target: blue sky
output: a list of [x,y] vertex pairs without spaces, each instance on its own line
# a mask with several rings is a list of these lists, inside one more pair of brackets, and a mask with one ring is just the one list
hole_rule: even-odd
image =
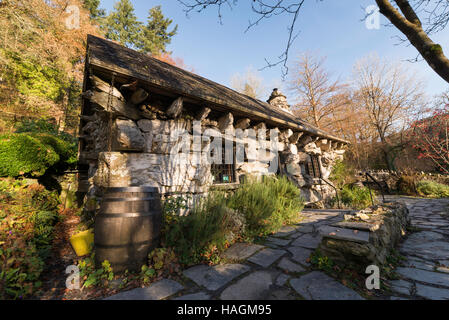
[[[164,15],[174,20],[173,24],[179,24],[178,33],[168,48],[174,56],[182,58],[187,66],[192,67],[196,73],[219,83],[229,86],[231,77],[237,73],[244,73],[249,66],[256,70],[265,66],[265,59],[274,60],[282,53],[286,45],[288,21],[285,16],[273,17],[245,33],[248,22],[254,15],[247,0],[240,0],[237,8],[223,10],[223,24],[219,23],[216,9],[211,8],[201,13],[192,12],[187,16],[179,2],[175,0],[156,1],[152,0],[132,0],[139,20],[146,21],[149,8],[161,4]],[[326,66],[333,76],[349,80],[354,63],[359,59],[369,54],[374,53],[393,62],[402,62],[426,84],[425,90],[430,95],[435,95],[447,89],[449,85],[436,74],[425,62],[411,63],[405,60],[415,58],[418,53],[414,47],[401,44],[395,36],[401,35],[394,27],[385,26],[386,20],[382,15],[380,30],[368,30],[362,20],[366,6],[374,4],[374,0],[332,0],[316,1],[310,0],[305,5],[297,23],[297,29],[300,33],[290,50],[291,62],[300,52],[310,51],[318,55],[327,57]],[[281,67],[274,67],[258,72],[265,82],[267,99],[273,87],[285,88],[286,83],[281,80]],[[449,34],[446,30],[431,37],[449,52]],[[101,6],[109,12],[116,0],[101,0]]]

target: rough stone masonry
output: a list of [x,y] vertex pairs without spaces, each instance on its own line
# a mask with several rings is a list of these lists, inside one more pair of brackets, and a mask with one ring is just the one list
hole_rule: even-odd
[[[80,128],[80,163],[85,164],[88,177],[88,198],[100,197],[102,187],[154,186],[158,188],[162,196],[175,193],[189,195],[193,199],[203,196],[213,187],[237,187],[243,176],[284,174],[299,187],[306,201],[312,203],[334,196],[334,191],[324,180],[328,178],[335,162],[343,157],[346,141],[330,135],[294,117],[286,97],[275,88],[267,103],[250,98],[203,78],[199,81],[197,76],[102,39],[90,37],[88,41],[89,64],[85,76],[85,86]],[[211,149],[215,150],[213,156],[217,156],[217,149],[212,148],[217,134],[235,145],[243,145],[241,154],[237,149],[230,157],[230,163],[225,158],[222,166],[216,166],[208,160]],[[183,149],[185,155],[182,162],[172,160],[177,148]],[[252,152],[252,145],[255,141],[267,152]],[[199,145],[194,143],[197,133],[203,137]],[[237,131],[249,138],[239,139]],[[130,76],[130,69],[139,71]],[[234,161],[239,154],[243,161]],[[194,127],[200,122],[200,132]],[[175,136],[173,132],[184,132]],[[269,166],[275,162],[275,169]],[[155,72],[160,67],[161,73]]]

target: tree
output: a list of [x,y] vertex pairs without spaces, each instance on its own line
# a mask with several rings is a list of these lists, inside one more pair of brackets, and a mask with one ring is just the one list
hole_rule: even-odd
[[344,87],[338,80],[332,81],[329,73],[325,70],[324,66],[325,58],[318,58],[309,53],[301,54],[294,64],[293,71],[290,75],[289,87],[292,93],[296,94],[298,102],[295,106],[295,113],[301,118],[311,123],[320,128],[332,127],[334,121],[338,120],[338,113],[346,101],[341,94]]
[[171,42],[171,38],[176,35],[178,26],[176,25],[173,30],[169,32],[168,29],[173,20],[163,17],[160,5],[149,10],[147,25],[137,20],[134,12],[134,8],[130,0],[121,0],[114,5],[114,10],[106,19],[105,27],[106,31],[106,38],[119,42],[123,45],[140,51],[148,54],[159,55],[166,52],[166,46]]
[[421,83],[417,81],[415,76],[408,73],[401,64],[392,64],[386,61],[380,59],[376,56],[369,56],[357,62],[354,69],[355,85],[356,85],[354,102],[359,104],[359,108],[367,114],[369,120],[368,125],[372,127],[377,133],[377,138],[380,143],[386,167],[390,170],[394,170],[394,159],[398,152],[404,148],[404,140],[402,134],[407,126],[410,115],[423,106],[423,96]]
[[106,16],[106,12],[103,8],[99,8],[100,2],[100,0],[83,0],[84,7],[88,10],[89,10],[91,19],[100,22]]
[[[434,43],[428,35],[445,29],[449,21],[449,2],[446,0],[376,0],[380,13],[384,15],[408,40],[416,49],[434,71],[449,83],[449,60],[444,54],[441,45]],[[257,25],[263,20],[268,19],[273,16],[285,15],[290,17],[288,31],[288,38],[285,50],[280,56],[279,60],[275,62],[271,62],[267,61],[267,67],[282,64],[284,76],[288,71],[287,64],[289,56],[289,50],[296,37],[295,30],[297,20],[305,0],[278,0],[274,1],[258,0],[251,1],[252,10],[257,16],[256,20],[250,22],[248,29]],[[177,0],[186,8],[186,12],[196,11],[201,12],[206,9],[213,6],[217,7],[220,20],[221,18],[222,7],[227,6],[232,7],[238,5],[238,0]],[[417,12],[424,18],[420,19]],[[421,21],[425,21],[424,25]]]
[[137,48],[141,40],[142,23],[138,21],[134,13],[134,8],[130,0],[120,0],[114,4],[114,10],[106,19],[105,25],[106,31],[105,38],[116,41],[127,47],[133,48]]
[[412,124],[410,137],[412,141],[412,147],[420,152],[418,158],[429,159],[433,162],[440,171],[449,174],[449,90],[441,95],[437,103],[436,109],[430,117],[419,120]]
[[80,28],[67,28],[67,21],[71,13],[67,13],[68,0],[54,0],[50,1],[34,0],[4,0],[0,6],[0,111],[19,117],[42,118],[53,118],[62,126],[73,130],[75,125],[71,126],[79,110],[81,87],[83,75],[85,52],[85,41],[88,34],[99,34],[99,30],[92,22],[88,11],[84,9],[81,0],[73,0],[69,3],[81,9],[79,17]]
[[141,38],[141,42],[138,46],[138,49],[146,53],[150,53],[154,55],[166,53],[166,46],[171,43],[171,38],[177,34],[178,24],[169,33],[168,28],[173,22],[170,18],[165,18],[161,10],[161,6],[157,6],[149,10],[149,14],[148,18],[147,25],[143,27],[143,35]]
[[[433,70],[446,81],[449,82],[449,60],[444,54],[441,45],[435,43],[430,39],[429,34],[444,29],[449,21],[449,2],[446,0],[415,0],[415,10],[408,0],[395,0],[396,6],[392,5],[391,1],[387,0],[375,0],[381,12],[395,27],[401,31]],[[417,14],[416,9],[424,6],[426,8],[420,12],[427,13],[427,28],[423,29],[423,24]]]
[[231,87],[235,90],[241,93],[256,99],[262,99],[264,92],[263,80],[257,72],[252,68],[248,68],[245,74],[242,75],[238,73],[233,75],[231,78]]

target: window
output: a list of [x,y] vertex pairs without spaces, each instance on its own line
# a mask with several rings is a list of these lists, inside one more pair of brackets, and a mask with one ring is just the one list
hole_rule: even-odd
[[214,184],[236,183],[235,164],[235,144],[233,147],[232,164],[226,164],[225,158],[226,154],[225,153],[225,141],[223,141],[222,152],[222,164],[211,164],[211,172],[214,178]]
[[311,155],[309,160],[306,164],[305,166],[306,170],[306,173],[310,175],[311,177],[316,178],[321,178],[321,174],[319,158],[317,155]]

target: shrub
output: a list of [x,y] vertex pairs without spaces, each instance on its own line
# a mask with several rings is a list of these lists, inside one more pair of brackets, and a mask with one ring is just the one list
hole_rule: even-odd
[[228,205],[244,215],[247,226],[245,235],[250,238],[267,235],[276,231],[284,224],[290,224],[298,220],[300,213],[304,206],[304,201],[300,194],[300,190],[285,177],[264,177],[261,181],[250,177],[240,187],[229,199]]
[[365,187],[358,187],[354,185],[353,186],[349,185],[345,185],[340,193],[341,202],[347,206],[351,208],[358,209],[364,209],[372,204],[371,198],[371,194],[374,200],[377,194],[372,190],[370,196],[370,190]]
[[449,186],[432,181],[428,180],[422,180],[417,183],[417,187],[416,188],[418,193],[423,196],[432,197],[438,198],[449,197]]
[[73,164],[77,161],[77,148],[75,143],[70,143],[55,136],[50,134],[42,133],[37,134],[33,134],[32,136],[39,140],[44,144],[52,147],[59,156],[61,161],[68,165]]
[[175,211],[171,212],[164,212],[166,225],[164,227],[164,241],[166,246],[174,248],[179,256],[179,262],[186,264],[192,264],[211,259],[212,255],[216,255],[218,251],[224,249],[227,243],[226,236],[230,226],[230,221],[229,208],[226,207],[226,199],[224,195],[219,193],[210,193],[209,196],[201,200],[193,209],[188,216],[177,216]]
[[48,168],[52,166],[60,160],[59,156],[52,147],[43,143],[38,139],[27,134],[7,134],[3,135],[0,135],[0,176],[6,176],[15,177],[27,174],[38,177],[43,175]]
[[333,168],[330,176],[329,179],[334,183],[337,188],[341,188],[346,184],[348,184],[356,181],[354,170],[351,168],[344,162],[340,160],[337,160]]
[[410,175],[401,175],[397,182],[396,187],[397,191],[401,194],[408,195],[416,195],[417,191],[415,181],[416,180],[414,176]]
[[179,261],[184,264],[191,264],[206,261],[216,263],[220,252],[239,238],[245,238],[249,240],[259,236],[264,236],[277,231],[283,224],[290,224],[297,221],[304,206],[304,202],[300,195],[299,189],[285,178],[265,177],[261,182],[251,177],[232,194],[213,192],[196,204],[188,216],[179,216],[178,211],[186,207],[186,201],[179,197],[166,200],[164,207],[164,217],[163,238],[166,246],[173,247],[179,257]]
[[58,131],[57,126],[53,123],[44,119],[32,120],[25,119],[20,122],[16,123],[15,128],[15,133],[31,133],[38,134],[42,133],[51,135],[63,140],[71,144],[77,145],[77,138],[67,133]]
[[7,177],[5,176],[15,177],[23,175],[30,175],[36,177],[41,177],[51,167],[58,165],[69,165],[76,162],[76,146],[49,134],[34,134],[23,133],[19,134],[10,134],[0,135],[0,176]]
[[52,123],[43,119],[33,120],[29,119],[25,119],[15,124],[15,132],[18,133],[46,133],[54,135],[58,134],[57,126]]
[[58,197],[56,193],[47,191],[44,187],[38,184],[28,184],[25,180],[0,179],[0,299],[10,298],[14,299],[31,295],[41,285],[39,278],[44,268],[44,261],[49,257],[53,236],[54,226],[58,220]]

